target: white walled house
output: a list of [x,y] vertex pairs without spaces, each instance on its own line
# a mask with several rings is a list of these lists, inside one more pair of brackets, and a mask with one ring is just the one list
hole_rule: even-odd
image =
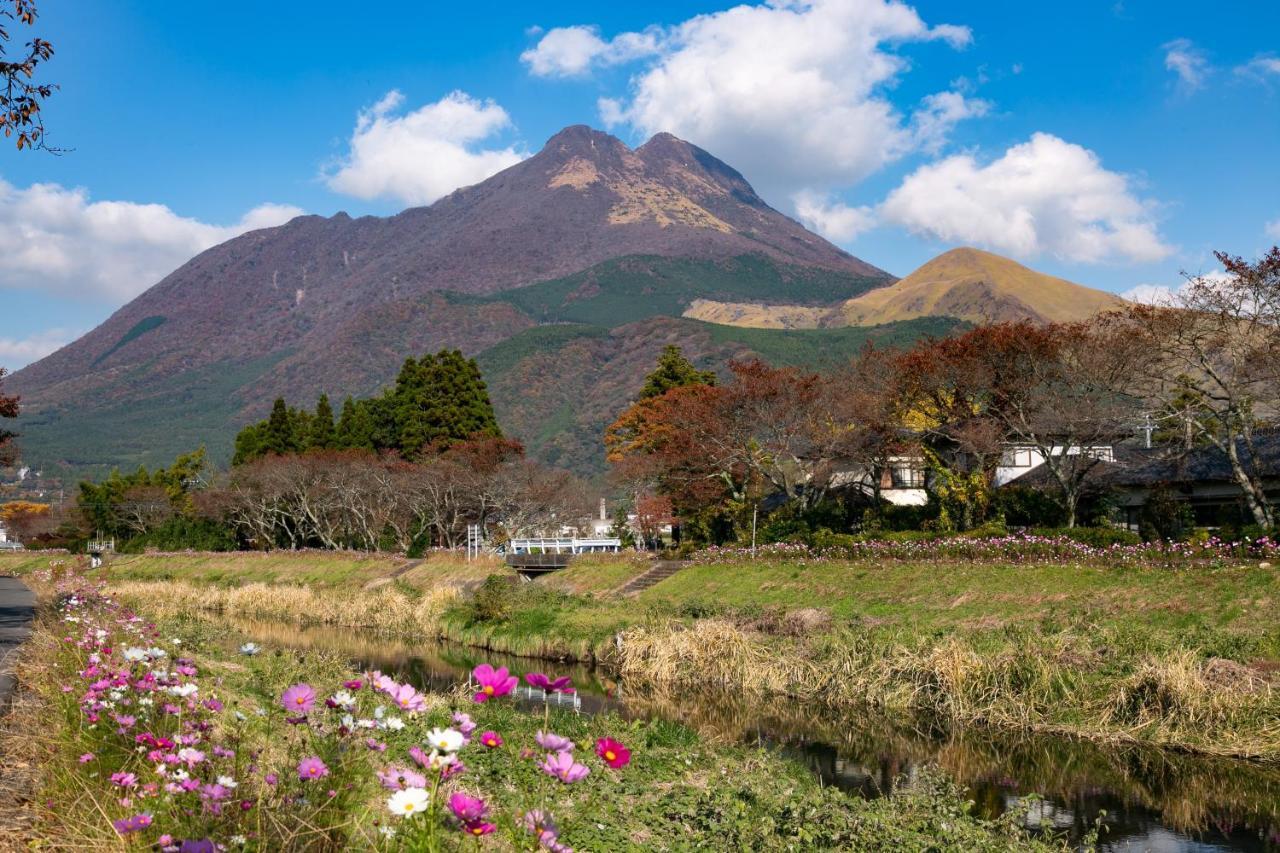
[[880,499],[895,506],[922,506],[928,503],[928,494],[926,490],[926,465],[924,457],[919,455],[890,456],[885,465],[877,472],[860,469],[851,469],[837,473],[831,481],[834,488],[857,488],[869,497],[874,497],[878,488]]
[[[993,484],[997,488],[1008,484],[1038,469],[1045,464],[1045,457],[1038,448],[1024,445],[1011,445],[1004,452],[995,472]],[[1051,449],[1052,456],[1086,454],[1105,462],[1114,462],[1114,448],[1109,445],[1085,447],[1075,446],[1056,446]]]

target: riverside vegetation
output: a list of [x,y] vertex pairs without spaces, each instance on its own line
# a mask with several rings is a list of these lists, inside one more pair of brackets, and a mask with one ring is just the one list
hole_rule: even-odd
[[[1226,545],[1162,550],[1157,557],[1128,546],[1077,551],[1075,560],[1018,558],[1016,546],[1005,543],[1005,558],[945,557],[918,546],[893,558],[835,558],[788,546],[765,550],[754,560],[741,553],[715,551],[632,599],[616,592],[649,565],[638,558],[588,559],[535,584],[518,584],[500,567],[437,557],[392,580],[391,562],[350,558],[361,570],[339,567],[339,555],[315,555],[333,561],[325,572],[309,556],[150,556],[122,559],[108,576],[119,595],[168,617],[198,611],[305,624],[340,625],[408,638],[441,638],[512,655],[598,663],[631,682],[687,691],[712,686],[764,696],[781,695],[833,709],[873,708],[929,721],[1071,734],[1101,740],[1134,741],[1271,761],[1280,759],[1280,695],[1274,678],[1280,656],[1280,603],[1273,594],[1279,573],[1269,559],[1236,557]],[[272,567],[276,583],[243,583],[255,558]],[[14,566],[37,567],[41,557],[12,558]]]
[[[34,821],[23,830],[32,844],[70,849],[155,848],[174,851],[232,849],[384,850],[523,849],[756,849],[1063,850],[1026,834],[1014,814],[995,822],[973,818],[953,786],[928,773],[894,796],[868,802],[821,786],[802,768],[762,750],[704,744],[690,729],[663,722],[626,722],[613,715],[583,717],[550,710],[536,715],[517,710],[505,697],[517,679],[502,670],[476,666],[473,688],[427,694],[375,672],[353,673],[340,658],[244,645],[221,624],[190,617],[153,619],[149,601],[135,613],[62,562],[27,573],[45,601],[37,629],[19,670],[26,697],[18,703],[5,745],[40,767]],[[525,682],[552,690],[572,689],[561,680],[527,672]]]

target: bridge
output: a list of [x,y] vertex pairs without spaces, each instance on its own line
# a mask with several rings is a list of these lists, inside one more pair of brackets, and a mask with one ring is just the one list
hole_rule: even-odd
[[567,567],[574,556],[586,553],[618,553],[621,549],[621,540],[616,538],[540,537],[535,538],[512,539],[505,546],[507,564],[513,568],[523,577],[530,580],[535,576]]

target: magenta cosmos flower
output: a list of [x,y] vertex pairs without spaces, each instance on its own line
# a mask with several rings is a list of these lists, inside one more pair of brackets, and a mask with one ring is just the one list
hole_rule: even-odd
[[575,744],[571,740],[566,737],[552,733],[539,730],[535,736],[535,740],[539,746],[546,750],[553,752],[562,753],[570,752],[575,748]]
[[517,680],[514,676],[510,676],[507,667],[502,667],[496,670],[489,664],[485,663],[477,666],[472,672],[479,688],[473,697],[476,702],[483,703],[489,699],[509,694],[516,685]]
[[488,730],[480,735],[479,742],[486,747],[493,749],[502,746],[504,742],[501,736],[493,730]]
[[631,754],[629,749],[622,744],[610,738],[600,738],[596,744],[596,753],[610,768],[619,769],[627,765],[630,761]]
[[489,834],[495,831],[496,827],[494,824],[482,821],[470,821],[463,824],[464,831],[473,836],[478,837]]
[[149,827],[152,823],[152,818],[151,814],[141,813],[130,817],[113,821],[113,827],[122,835],[140,831]]
[[456,792],[449,798],[449,808],[458,819],[464,823],[468,824],[480,821],[487,815],[488,807],[484,800],[466,794],[462,792]]
[[552,679],[546,674],[539,672],[531,672],[524,675],[525,681],[530,685],[551,693],[563,693],[567,694],[575,692],[570,678],[565,676]]
[[317,756],[312,756],[302,759],[299,763],[297,769],[299,778],[303,780],[311,780],[325,777],[329,775],[329,770],[322,760]]
[[565,752],[558,752],[547,755],[540,767],[544,772],[567,784],[578,781],[586,777],[590,772],[589,768],[575,761],[571,753]]
[[284,691],[281,702],[284,708],[291,713],[300,714],[306,714],[313,708],[316,697],[315,691],[309,684],[299,683],[291,686]]

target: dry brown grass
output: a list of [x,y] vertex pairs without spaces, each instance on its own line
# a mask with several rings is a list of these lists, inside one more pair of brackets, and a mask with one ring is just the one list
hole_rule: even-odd
[[388,634],[420,637],[438,635],[441,615],[461,595],[455,587],[437,587],[416,598],[393,586],[337,594],[302,586],[256,583],[230,588],[197,585],[174,581],[127,581],[111,585],[110,591],[124,600],[140,606],[161,619],[193,612],[205,612],[300,624],[321,624],[370,630]]

